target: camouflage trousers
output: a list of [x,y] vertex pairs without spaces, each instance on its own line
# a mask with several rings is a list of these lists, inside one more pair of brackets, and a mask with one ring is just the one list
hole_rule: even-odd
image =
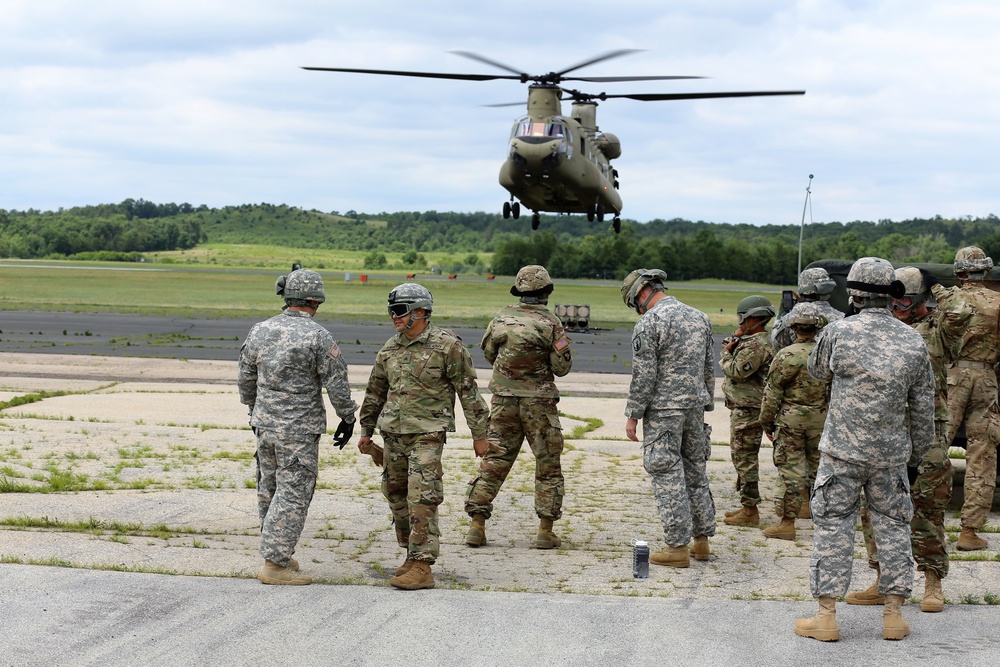
[[759,423],[760,409],[736,407],[730,410],[730,447],[731,459],[737,473],[736,488],[740,496],[741,504],[746,507],[755,507],[760,503],[759,484],[759,455],[763,430]]
[[961,524],[963,528],[981,529],[985,523],[992,505],[996,482],[997,446],[1000,435],[1000,416],[997,404],[997,378],[993,369],[963,368],[952,368],[948,370],[949,444],[964,420],[968,440],[966,455],[966,474],[964,484],[964,500],[961,515]]
[[441,457],[446,438],[443,432],[397,435],[382,432],[385,445],[382,491],[388,503],[397,531],[397,538],[408,551],[408,558],[434,563],[439,555],[440,534],[438,524],[438,507],[444,500]]
[[465,511],[469,514],[484,514],[488,519],[492,515],[493,503],[519,454],[523,442],[526,438],[535,458],[535,481],[534,494],[535,510],[538,518],[560,519],[564,487],[560,458],[564,444],[558,413],[558,398],[508,397],[494,395],[491,400],[490,424],[488,433],[489,449],[480,464],[478,474],[469,484],[466,496]]
[[910,595],[914,574],[909,537],[913,508],[910,496],[905,466],[879,468],[847,462],[821,453],[811,505],[814,528],[814,542],[810,565],[810,589],[814,597],[840,597],[846,594],[851,581],[856,525],[861,497],[863,493],[869,506],[881,568],[879,590],[882,595]]
[[[947,576],[949,566],[944,523],[944,515],[952,495],[953,468],[948,455],[947,429],[945,422],[935,422],[935,444],[925,456],[918,469],[918,475],[910,489],[914,512],[910,527],[910,538],[912,554],[920,571],[932,570],[942,579]],[[861,509],[861,524],[870,568],[875,568],[879,564],[878,551],[875,542],[867,503],[863,503]]]
[[715,507],[708,480],[706,466],[709,445],[704,432],[704,409],[700,407],[683,410],[648,410],[643,420],[643,466],[649,475],[663,526],[665,544],[676,547],[687,545],[693,536],[715,535]]
[[259,551],[263,558],[284,567],[293,554],[304,525],[314,492],[318,473],[319,435],[282,436],[273,431],[258,429],[255,459],[257,463],[257,494],[259,515],[261,520],[261,535]]
[[783,493],[776,503],[783,518],[796,518],[804,501],[810,490],[815,479],[820,457],[818,447],[823,428],[822,424],[806,428],[793,428],[783,424],[779,421],[776,425],[773,449],[773,462],[777,469],[784,488]]

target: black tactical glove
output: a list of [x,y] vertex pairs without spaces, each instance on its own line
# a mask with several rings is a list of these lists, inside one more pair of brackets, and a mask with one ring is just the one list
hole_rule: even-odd
[[940,282],[935,275],[926,269],[921,268],[917,270],[919,270],[921,274],[925,287],[929,290],[933,285],[941,283]]
[[919,467],[915,466],[911,466],[907,465],[907,474],[909,483],[912,488],[918,476],[919,472]]
[[342,450],[349,441],[353,434],[355,422],[348,422],[341,420],[334,435],[333,444]]

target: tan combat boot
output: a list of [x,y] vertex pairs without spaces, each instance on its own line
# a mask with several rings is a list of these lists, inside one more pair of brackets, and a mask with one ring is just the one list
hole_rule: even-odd
[[763,529],[764,537],[794,541],[796,537],[795,522],[794,518],[782,518],[779,522]]
[[661,551],[650,555],[649,561],[654,564],[678,568],[686,568],[690,566],[690,549],[686,546],[676,547],[667,546]]
[[709,561],[711,553],[709,545],[708,536],[704,535],[694,537],[693,549],[691,549],[691,555],[698,561]]
[[811,519],[812,517],[811,513],[810,494],[807,489],[803,494],[803,501],[800,507],[797,518],[806,519]]
[[880,568],[876,567],[876,578],[873,584],[865,590],[848,593],[845,598],[846,604],[857,605],[880,605],[885,604],[886,598],[879,593]]
[[956,545],[957,549],[963,551],[971,551],[987,549],[989,545],[986,540],[978,536],[973,528],[964,527],[961,531],[959,538]]
[[474,514],[466,537],[466,544],[471,547],[478,547],[486,544],[485,525],[486,517],[482,514]]
[[259,581],[264,584],[275,585],[308,585],[313,582],[310,578],[296,573],[287,567],[283,567],[271,561],[265,560],[264,564],[261,568],[258,574]]
[[724,522],[729,525],[754,526],[758,525],[760,520],[759,516],[759,512],[756,506],[749,507],[745,506],[739,510],[731,514],[727,511],[727,515],[724,519]]
[[389,584],[397,588],[407,590],[430,589],[435,588],[435,582],[431,570],[431,564],[425,561],[414,560],[411,566],[405,574],[393,577],[389,580]]
[[290,558],[286,567],[290,570],[294,572],[299,572],[300,568],[298,561],[294,558]]
[[397,578],[405,574],[410,570],[413,565],[415,561],[411,557],[407,556],[403,563],[396,569],[394,573]]
[[920,606],[921,612],[941,612],[944,608],[944,597],[940,578],[936,572],[929,569],[925,571],[925,592]]
[[819,603],[820,607],[815,616],[810,618],[798,619],[795,624],[795,635],[812,638],[822,641],[839,641],[839,632],[835,612],[836,599],[832,597],[819,597]]
[[910,633],[909,625],[903,617],[901,612],[901,608],[904,602],[904,597],[901,595],[887,595],[883,615],[883,638],[887,640],[900,640],[909,635]]
[[552,532],[553,522],[552,518],[540,518],[540,522],[539,527],[534,544],[534,548],[541,549],[551,549],[561,546],[561,539]]

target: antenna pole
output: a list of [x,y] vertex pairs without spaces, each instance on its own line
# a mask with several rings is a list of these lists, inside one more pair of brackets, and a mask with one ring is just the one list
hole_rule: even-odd
[[811,197],[811,183],[814,176],[813,174],[809,174],[809,180],[807,186],[800,227],[800,234],[798,250],[798,262],[797,275],[802,273],[802,248],[803,240],[804,222],[806,211],[809,206]]

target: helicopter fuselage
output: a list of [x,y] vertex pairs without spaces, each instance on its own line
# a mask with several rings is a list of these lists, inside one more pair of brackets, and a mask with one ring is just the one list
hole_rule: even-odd
[[620,151],[616,137],[600,134],[594,122],[596,103],[574,104],[573,117],[562,117],[558,88],[537,85],[530,88],[528,114],[515,122],[508,145],[508,155],[500,170],[499,182],[512,196],[535,212],[585,213],[602,217],[606,213],[619,216],[623,203],[617,191],[617,173],[611,165],[607,153],[617,156]]

